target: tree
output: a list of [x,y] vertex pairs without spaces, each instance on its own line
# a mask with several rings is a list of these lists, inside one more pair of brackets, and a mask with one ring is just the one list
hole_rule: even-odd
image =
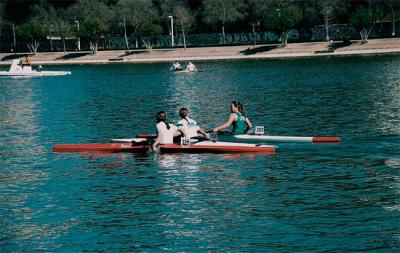
[[330,39],[329,34],[329,26],[335,17],[335,11],[333,5],[331,5],[331,2],[327,0],[324,0],[320,3],[322,3],[321,13],[323,16],[325,28],[325,38],[328,43]]
[[220,25],[222,30],[222,34],[223,44],[225,44],[225,25],[233,23],[244,18],[244,10],[245,6],[243,0],[204,0],[203,4],[204,8],[203,15],[203,20],[207,23],[214,25]]
[[47,31],[45,27],[42,24],[35,20],[32,20],[27,23],[23,24],[18,27],[17,28],[17,34],[22,37],[26,41],[28,49],[29,49],[32,54],[36,54],[39,47],[39,43],[40,41],[45,39],[46,37]]
[[389,0],[385,1],[385,10],[388,12],[390,12],[390,14],[392,21],[392,36],[395,36],[396,32],[395,25],[396,21],[396,15],[398,19],[399,16],[400,18],[400,1],[396,0]]
[[182,5],[179,5],[174,8],[174,16],[176,16],[178,21],[179,26],[178,26],[181,30],[182,34],[183,42],[184,49],[186,49],[186,45],[185,30],[188,30],[193,24],[194,23],[193,18],[190,14],[189,11],[189,9]]
[[373,6],[369,0],[368,4],[368,8],[363,6],[359,6],[355,11],[352,16],[351,15],[350,21],[352,24],[357,26],[360,31],[360,35],[361,37],[362,43],[367,43],[368,41],[369,36],[375,25],[378,20],[383,18],[385,14],[382,8],[377,6]]
[[[0,29],[1,29],[1,25],[3,20],[4,10],[3,4],[0,0]],[[0,31],[1,33],[1,30]]]
[[72,20],[78,20],[84,22],[82,21],[93,19],[95,18],[100,19],[107,23],[111,20],[111,16],[112,17],[110,8],[102,1],[98,0],[77,0],[76,3],[69,8],[68,11]]
[[[127,30],[127,26],[132,27],[133,33],[135,36],[136,44],[136,48],[138,47],[138,43],[139,35],[142,37],[143,31],[149,31],[156,27],[150,26],[156,21],[158,16],[157,11],[151,1],[145,0],[119,0],[115,7],[116,16],[113,16],[118,20],[123,20],[125,34]],[[125,39],[127,47],[129,49],[128,39],[126,34]],[[146,28],[141,28],[142,26],[146,26]],[[155,32],[158,28],[154,30]]]
[[35,20],[39,22],[45,27],[47,32],[48,32],[51,51],[54,51],[53,46],[52,33],[55,29],[56,21],[56,12],[53,6],[50,4],[45,0],[43,0],[38,4],[33,6],[31,10]]
[[56,32],[58,33],[62,40],[63,44],[63,49],[64,55],[66,52],[66,46],[65,42],[66,38],[72,31],[72,22],[73,21],[69,20],[69,16],[67,12],[66,14],[66,11],[62,9],[57,9],[56,12],[55,18],[56,28]]
[[2,34],[2,27],[3,21],[4,9],[3,4],[0,0],[0,38],[3,36],[1,36]]
[[104,21],[98,18],[93,18],[91,19],[86,19],[82,24],[79,30],[77,33],[80,37],[88,40],[90,44],[90,48],[92,52],[92,54],[96,54],[98,49],[98,42],[103,35],[107,32],[108,28]]
[[147,51],[152,51],[153,46],[156,40],[156,36],[161,35],[163,31],[162,27],[158,24],[154,24],[146,23],[138,28],[135,32],[135,37],[139,39],[145,44]]
[[267,14],[266,12],[265,19],[266,27],[280,34],[282,46],[287,46],[287,38],[288,30],[294,27],[302,18],[302,14],[301,9],[290,0],[273,0],[268,7]]
[[67,11],[70,15],[70,20],[76,22],[74,21],[79,21],[79,24],[81,24],[80,28],[75,30],[74,33],[81,38],[89,40],[91,50],[93,54],[97,53],[98,47],[98,43],[101,37],[106,37],[109,30],[109,24],[113,15],[110,8],[102,1],[98,0],[78,0],[75,4],[70,7]]
[[268,2],[268,0],[248,0],[248,10],[249,14],[250,24],[252,26],[253,40],[254,45],[256,45],[256,26],[259,26],[267,10]]
[[330,27],[334,20],[339,16],[347,12],[349,5],[350,1],[336,0],[312,0],[305,3],[305,10],[307,15],[307,19],[314,21],[310,23],[315,23],[319,24],[323,23],[325,27],[325,38],[328,43],[330,41],[330,37],[329,33]]
[[[161,11],[161,18],[169,22],[169,16],[175,17],[176,31],[180,30],[182,34],[183,44],[184,49],[186,49],[186,34],[193,26],[195,22],[195,18],[185,2],[181,0],[161,0],[159,3],[159,7]],[[170,27],[169,23],[167,27]]]

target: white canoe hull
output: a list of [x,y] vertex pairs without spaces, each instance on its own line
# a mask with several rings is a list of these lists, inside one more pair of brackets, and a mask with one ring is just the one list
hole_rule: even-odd
[[69,75],[72,73],[69,71],[44,71],[20,72],[14,72],[16,73],[5,71],[0,71],[0,76],[22,77],[29,77],[48,76],[60,76]]
[[246,134],[242,135],[234,135],[235,138],[246,140],[254,140],[265,141],[286,142],[336,142],[340,142],[340,138],[338,137],[307,137],[287,136],[278,136],[258,135],[251,135]]

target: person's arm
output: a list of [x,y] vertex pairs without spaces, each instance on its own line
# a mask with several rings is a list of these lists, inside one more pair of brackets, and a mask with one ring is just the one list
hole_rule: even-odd
[[227,122],[226,122],[222,125],[213,129],[213,132],[217,132],[223,129],[228,127],[233,123],[236,118],[236,115],[233,113],[231,113],[229,118]]
[[247,116],[245,120],[247,126],[245,132],[246,133],[253,127],[251,122]]
[[177,128],[174,134],[174,137],[178,136],[183,135],[183,132],[179,129]]
[[152,146],[155,147],[157,147],[159,145],[161,138],[161,137],[162,136],[158,135],[156,140],[155,141]]
[[252,128],[253,127],[251,122],[247,116],[246,119],[246,123],[248,128]]
[[161,138],[161,128],[158,124],[157,126],[157,137],[155,141],[152,146],[155,147],[156,147],[160,144]]
[[199,128],[198,131],[199,133],[206,137],[207,137],[207,133],[206,132],[203,128]]

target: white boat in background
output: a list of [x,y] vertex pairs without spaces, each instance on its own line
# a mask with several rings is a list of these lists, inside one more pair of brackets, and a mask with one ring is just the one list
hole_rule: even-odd
[[39,66],[39,68],[35,70],[33,70],[31,65],[28,65],[22,66],[19,59],[14,59],[10,68],[9,71],[0,71],[0,76],[24,77],[48,76],[60,76],[69,75],[72,73],[69,71],[43,71],[41,70],[41,66]]

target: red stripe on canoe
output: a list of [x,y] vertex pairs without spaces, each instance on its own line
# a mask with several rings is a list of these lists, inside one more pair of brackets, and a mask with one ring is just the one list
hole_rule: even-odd
[[338,137],[313,137],[312,140],[314,142],[340,142],[341,139]]

